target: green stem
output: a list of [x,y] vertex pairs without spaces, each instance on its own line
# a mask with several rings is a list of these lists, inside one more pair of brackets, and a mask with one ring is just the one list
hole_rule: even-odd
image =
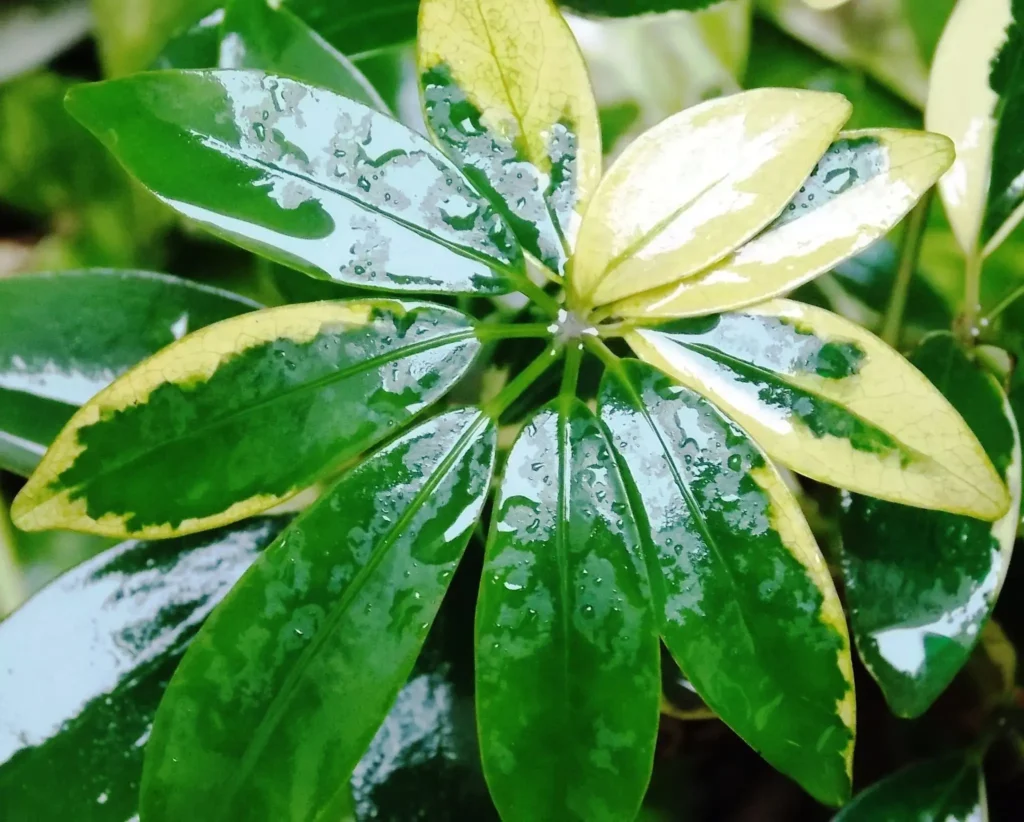
[[607,368],[614,369],[618,369],[620,365],[620,358],[611,351],[604,342],[597,338],[589,337],[585,339],[585,345]]
[[551,336],[552,332],[550,323],[523,323],[521,324],[480,324],[476,326],[476,336],[483,341],[499,340],[517,338],[542,338]]
[[500,417],[514,401],[520,397],[546,370],[559,360],[562,352],[561,345],[553,343],[538,357],[529,364],[481,409],[497,423]]
[[25,597],[25,593],[23,581],[15,555],[14,533],[9,519],[6,500],[0,495],[0,619],[12,612],[21,604]]
[[963,312],[960,319],[959,334],[962,342],[968,346],[973,346],[976,341],[978,325],[978,314],[980,306],[980,286],[983,263],[983,258],[980,250],[975,249],[967,255],[965,267],[965,292]]
[[920,256],[927,216],[931,203],[932,196],[930,190],[917,204],[911,212],[902,244],[901,255],[894,285],[880,337],[893,348],[898,346],[910,285]]
[[557,317],[558,313],[561,309],[560,303],[553,297],[545,292],[542,287],[538,286],[524,274],[520,279],[519,290],[553,318]]
[[559,395],[562,400],[575,398],[579,373],[583,355],[583,348],[579,341],[573,341],[566,347],[566,362]]
[[982,326],[990,323],[1002,314],[1007,308],[1024,294],[1024,284],[1015,289],[1005,298],[989,311],[985,315],[981,322]]

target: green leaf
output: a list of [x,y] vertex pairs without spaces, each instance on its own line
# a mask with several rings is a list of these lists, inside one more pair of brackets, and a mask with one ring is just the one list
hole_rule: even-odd
[[614,313],[627,317],[643,318],[700,316],[750,305],[784,294],[824,273],[865,248],[894,228],[917,202],[932,187],[953,161],[952,143],[942,135],[892,129],[845,132],[825,152],[793,198],[768,226],[728,256],[694,275],[649,292],[638,294],[612,306]]
[[[473,621],[472,616],[479,580],[483,549],[474,537],[452,582],[410,677],[353,774],[351,779],[357,819],[378,822],[408,822],[415,819],[449,822],[462,819],[477,822],[498,822],[498,815],[488,793],[481,766],[474,706]],[[325,822],[340,822],[325,815]]]
[[650,13],[665,12],[676,10],[695,11],[717,4],[721,0],[563,0],[562,5],[586,14],[614,17],[624,17]]
[[923,61],[927,65],[931,65],[942,33],[958,0],[901,0],[904,14],[912,29]]
[[477,611],[477,712],[484,769],[494,802],[506,822],[565,819],[595,821],[632,819],[636,814],[651,774],[659,704],[659,643],[647,602],[645,574],[638,552],[637,532],[609,443],[595,416],[581,402],[566,398],[539,411],[525,427],[511,450],[496,503]]
[[423,0],[417,44],[421,89],[427,124],[438,144],[503,213],[525,249],[558,274],[564,273],[586,205],[598,184],[601,172],[600,129],[595,102],[583,58],[567,24],[550,0],[521,0],[513,5],[501,0],[478,0],[472,4],[456,0]]
[[355,285],[401,291],[499,293],[512,289],[509,276],[522,276],[523,259],[508,227],[441,154],[423,138],[362,104],[305,84],[255,71],[221,70],[146,73],[116,81],[76,86],[68,95],[67,108],[96,135],[138,179],[179,212],[244,247],[315,276]]
[[365,3],[353,2],[335,2],[331,0],[284,0],[283,5],[305,22],[343,54],[354,57],[413,40],[416,35],[419,0],[373,0]]
[[295,494],[391,433],[440,397],[465,374],[480,346],[466,317],[454,310],[429,304],[378,300],[324,302],[282,307],[226,320],[183,338],[124,375],[82,407],[64,429],[12,506],[12,519],[26,531],[60,527],[113,536],[134,535],[158,538],[214,527],[266,510]]
[[259,518],[207,534],[154,543],[129,542],[116,546],[62,576],[0,625],[0,705],[0,806],[9,820],[76,820],[80,822],[125,822],[136,815],[144,746],[163,690],[198,626],[260,552],[284,528],[288,518]]
[[732,313],[677,321],[629,333],[628,341],[640,357],[711,400],[753,435],[770,456],[799,473],[825,483],[896,502],[994,520],[1004,516],[1009,506],[1007,490],[980,443],[948,400],[895,351],[863,328],[827,311],[787,300],[775,300]]
[[1024,113],[1024,2],[1020,0],[962,0],[950,18],[935,53],[926,114],[927,128],[949,135],[956,147],[957,160],[939,186],[953,230],[963,250],[970,255],[980,246],[985,254],[991,254],[1024,218],[1024,189],[1020,182],[1024,169],[1024,148],[1020,139]]
[[479,514],[490,481],[495,447],[495,428],[481,413],[467,409],[450,412],[420,425],[357,466],[277,539],[208,619],[177,670],[159,710],[147,748],[140,815],[150,822],[191,819],[201,822],[243,818],[252,822],[295,822],[318,819],[345,784],[410,672]]
[[975,762],[961,754],[952,754],[911,766],[877,783],[860,794],[834,818],[833,822],[962,822],[987,822],[988,817],[984,777],[980,768]]
[[120,76],[143,70],[151,65],[167,42],[182,29],[222,4],[224,0],[131,0],[130,8],[126,8],[125,0],[91,0],[96,35],[105,72],[109,76]]
[[848,502],[842,522],[844,549],[843,570],[853,632],[860,655],[897,716],[912,717],[922,714],[949,684],[967,660],[994,605],[1007,570],[1016,535],[1021,493],[1021,446],[1012,411],[999,384],[978,368],[950,334],[940,334],[929,337],[913,354],[910,361],[947,397],[980,441],[993,464],[1010,489],[1012,506],[1005,516],[994,524],[956,515],[911,508],[856,495]]
[[829,804],[841,804],[849,795],[855,709],[849,642],[841,606],[827,568],[794,497],[757,445],[708,401],[649,366],[628,359],[606,373],[599,392],[600,415],[620,456],[640,527],[655,612],[666,646],[706,703],[772,765],[798,781],[815,798]]
[[44,64],[87,35],[91,24],[88,0],[52,0],[44,3],[25,0],[13,0],[0,9],[0,82],[4,82],[19,74]]
[[784,89],[759,89],[708,101],[668,118],[629,145],[603,179],[580,230],[579,247],[572,267],[572,290],[582,305],[603,305],[689,277],[725,257],[772,222],[800,188],[851,112],[849,103],[837,94]]
[[219,68],[261,69],[291,77],[332,91],[386,113],[386,106],[368,81],[351,62],[287,9],[270,7],[267,0],[230,0],[221,29]]
[[27,476],[78,407],[134,365],[190,332],[260,306],[233,294],[169,276],[144,272],[95,269],[23,276],[0,279],[0,393],[0,468]]
[[224,19],[225,10],[220,8],[201,18],[170,39],[150,67],[155,70],[178,69],[209,69],[217,66],[221,35],[221,25]]

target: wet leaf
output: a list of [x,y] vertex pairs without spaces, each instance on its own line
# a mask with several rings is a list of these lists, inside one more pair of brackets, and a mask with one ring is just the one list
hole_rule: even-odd
[[962,754],[953,754],[911,766],[875,784],[860,794],[834,818],[832,822],[905,822],[910,819],[919,822],[987,822],[988,818],[984,777],[980,767]]
[[421,424],[357,466],[278,538],[208,619],[182,661],[161,704],[147,748],[140,815],[151,822],[189,818],[202,822],[235,818],[281,822],[318,819],[345,784],[408,677],[477,519],[490,481],[494,453],[495,429],[478,411],[456,410]]
[[992,610],[1006,574],[1016,535],[1021,493],[1021,442],[1009,403],[998,383],[975,365],[950,334],[931,335],[913,354],[910,361],[947,397],[977,437],[1011,493],[1011,509],[998,521],[991,523],[952,514],[917,509],[856,495],[850,500],[842,521],[844,549],[843,570],[853,632],[860,655],[897,716],[919,716],[931,705],[967,661]]
[[13,521],[26,531],[60,527],[113,536],[164,537],[201,530],[252,516],[287,499],[408,422],[412,416],[441,397],[466,371],[480,347],[465,316],[453,310],[428,304],[379,300],[324,302],[281,307],[223,321],[185,337],[119,378],[82,407],[68,423],[12,506]]
[[369,82],[349,60],[285,8],[272,8],[266,0],[230,0],[222,26],[218,66],[225,69],[260,69],[294,78],[318,87],[325,88],[377,110],[387,112],[386,106]]
[[522,275],[522,255],[505,223],[431,144],[401,125],[359,103],[308,85],[253,70],[151,72],[116,81],[76,86],[68,96],[68,109],[103,141],[127,169],[174,209],[243,247],[315,276],[355,285],[401,291],[499,293],[512,289],[510,278]]
[[650,777],[658,722],[659,680],[659,643],[647,602],[645,572],[638,551],[638,536],[610,445],[595,416],[580,402],[565,398],[539,411],[526,425],[510,452],[495,509],[477,612],[477,711],[484,769],[494,801],[506,822],[548,819],[615,820],[635,817]]
[[642,135],[626,149],[602,181],[580,231],[578,252],[573,264],[572,288],[579,302],[588,305],[601,305],[690,276],[730,253],[772,221],[796,193],[851,112],[848,102],[838,94],[763,88],[700,104],[672,117]]
[[44,64],[87,35],[91,22],[88,0],[56,0],[46,3],[12,0],[0,12],[0,82],[4,82],[19,74]]
[[566,22],[550,0],[522,0],[511,5],[503,0],[479,0],[470,4],[456,0],[423,0],[417,44],[425,118],[435,140],[477,187],[499,208],[525,248],[553,271],[561,274],[572,251],[580,219],[601,175],[600,127],[585,64]]
[[169,276],[136,271],[94,269],[46,274],[42,273],[0,279],[0,395],[0,467],[28,477],[47,448],[79,406],[133,366],[188,333],[218,321],[258,308],[257,304],[233,294]]
[[1017,0],[962,0],[953,11],[935,53],[925,122],[929,129],[949,135],[955,144],[957,159],[939,186],[952,228],[962,249],[970,255],[978,247],[990,255],[1024,217],[1024,189],[1019,182],[1024,171],[1024,151],[1019,136],[1024,114],[1024,72],[1021,68],[1024,46],[1024,6]]
[[289,521],[285,516],[255,519],[207,534],[164,541],[122,543],[60,577],[0,625],[0,783],[0,805],[9,820],[73,819],[82,822],[126,822],[136,817],[144,750],[154,714],[165,686],[199,625],[264,547],[269,544]]
[[721,261],[695,275],[650,292],[635,295],[612,307],[615,313],[625,317],[654,318],[698,316],[751,305],[788,292],[827,271],[867,247],[890,231],[949,167],[954,157],[951,142],[941,135],[891,129],[844,133],[832,144],[782,213],[763,231]]
[[96,35],[106,75],[116,77],[143,70],[150,66],[168,41],[181,30],[223,4],[224,0],[131,0],[130,9],[126,8],[125,0],[91,0]]
[[785,300],[776,300],[720,316],[673,321],[655,329],[631,332],[629,342],[641,357],[710,399],[749,432],[773,458],[795,471],[825,483],[896,502],[994,520],[1004,516],[1010,504],[1006,489],[979,442],[949,401],[901,356],[863,328],[825,310]]
[[648,365],[625,359],[617,369],[607,371],[600,390],[600,415],[619,454],[639,522],[655,612],[665,644],[706,704],[771,764],[794,779],[822,803],[839,804],[849,796],[855,710],[849,642],[841,606],[827,568],[794,497],[758,446],[709,402]]

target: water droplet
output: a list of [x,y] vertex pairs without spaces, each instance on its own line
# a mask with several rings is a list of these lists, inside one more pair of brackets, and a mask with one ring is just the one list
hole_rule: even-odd
[[741,469],[743,464],[742,458],[738,454],[734,454],[729,457],[728,462],[728,467],[732,470],[737,471]]

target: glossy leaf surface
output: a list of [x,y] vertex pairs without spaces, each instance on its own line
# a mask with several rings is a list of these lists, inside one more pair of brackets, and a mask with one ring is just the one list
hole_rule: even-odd
[[12,518],[26,531],[61,527],[108,535],[170,536],[229,523],[272,507],[367,448],[444,394],[465,372],[479,348],[467,319],[455,310],[425,304],[380,300],[313,303],[272,309],[218,323],[173,344],[117,380],[76,413],[12,505]]
[[159,710],[148,746],[142,793],[142,817],[153,822],[191,818],[199,822],[238,818],[284,822],[318,819],[342,789],[408,677],[476,521],[490,481],[495,445],[495,429],[478,411],[458,409],[421,424],[357,466],[277,539],[208,619],[177,670]]
[[214,532],[155,543],[127,541],[66,573],[0,625],[0,803],[6,820],[74,819],[83,822],[125,822],[136,817],[144,747],[163,690],[198,626],[262,550],[288,522],[288,517],[258,518]]
[[952,754],[909,767],[875,784],[860,794],[834,818],[833,822],[953,822],[988,822],[983,772],[962,754]]
[[822,802],[839,805],[849,795],[855,709],[849,643],[841,606],[826,565],[794,497],[754,441],[706,400],[645,363],[624,359],[617,370],[606,372],[600,391],[600,415],[623,462],[626,478],[642,511],[642,536],[654,607],[665,643],[704,701],[760,754]]
[[572,288],[579,301],[589,305],[600,305],[695,274],[725,256],[772,221],[796,193],[850,114],[850,104],[840,95],[818,92],[763,88],[709,101],[672,116],[631,143],[605,176],[581,227],[577,255],[573,263]]
[[379,111],[386,112],[386,106],[370,83],[348,59],[285,8],[272,8],[266,0],[230,0],[222,26],[218,66],[224,69],[259,69],[295,78],[312,85],[328,89]]
[[979,442],[947,399],[897,353],[861,327],[827,311],[787,300],[775,300],[734,313],[672,322],[655,329],[631,332],[629,342],[641,357],[707,397],[748,431],[773,458],[803,475],[847,489],[910,505],[993,519],[1003,516],[1009,507],[1007,491]]
[[556,819],[589,821],[630,819],[635,817],[651,774],[659,706],[659,642],[647,599],[645,576],[636,531],[611,447],[594,414],[581,403],[566,398],[540,410],[525,427],[511,450],[496,503],[477,612],[477,711],[484,769],[494,801],[506,822]]
[[880,685],[893,711],[901,716],[917,716],[924,712],[947,686],[967,660],[994,605],[1007,570],[1016,535],[1021,499],[1021,468],[1020,437],[1007,398],[995,380],[981,371],[949,334],[931,335],[914,353],[910,360],[948,398],[978,438],[1011,493],[1011,509],[998,521],[991,523],[956,515],[913,508],[854,495],[842,520],[844,549],[843,569],[853,632],[862,659]]
[[562,273],[576,236],[581,215],[601,176],[600,126],[585,64],[570,30],[551,0],[522,0],[513,4],[500,0],[422,0],[417,44],[425,118],[438,144],[500,209],[526,249],[557,273]]
[[832,144],[786,208],[766,229],[723,260],[696,275],[658,289],[631,297],[614,307],[618,315],[645,319],[695,316],[743,307],[787,292],[829,270],[873,243],[894,227],[949,166],[954,156],[950,140],[940,135],[890,129],[847,132]]
[[986,254],[992,252],[1024,217],[1024,186],[1020,185],[1024,169],[1024,153],[1019,134],[1024,117],[1024,72],[1021,68],[1024,49],[1024,5],[1017,0],[961,0],[953,12],[935,51],[926,116],[927,128],[950,135],[956,147],[957,158],[950,172],[939,185],[953,231],[965,252],[972,253],[976,247],[983,247]]
[[77,408],[130,368],[191,331],[260,307],[236,295],[165,275],[143,272],[93,269],[46,274],[35,274],[0,279],[0,390],[0,468],[27,476]]
[[283,0],[283,5],[310,26],[342,53],[352,57],[394,46],[413,39],[416,35],[417,11],[421,0],[373,0],[367,3],[351,2],[330,2],[326,0]]
[[335,93],[257,71],[223,70],[146,73],[116,81],[75,86],[66,102],[71,113],[96,134],[130,172],[179,212],[246,248],[316,276],[365,287],[424,292],[502,292],[512,288],[508,278],[522,269],[521,253],[505,223],[431,144],[395,121]]

